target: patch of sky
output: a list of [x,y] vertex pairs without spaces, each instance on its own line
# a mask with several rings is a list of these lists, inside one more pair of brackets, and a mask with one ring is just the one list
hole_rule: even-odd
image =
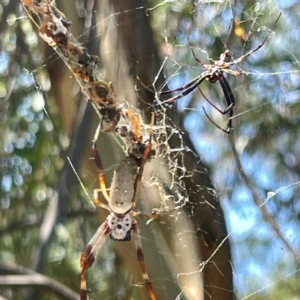
[[10,175],[4,175],[2,178],[1,187],[2,191],[6,192],[10,191],[12,185],[13,179],[12,181],[12,176]]
[[17,174],[14,175],[13,182],[14,180],[15,185],[20,186],[23,184],[24,180],[23,181],[23,176],[21,176],[21,175],[17,173]]
[[34,85],[34,81],[33,74],[29,71],[25,69],[23,69],[23,73],[22,71],[18,76],[18,80],[17,81],[16,87],[20,88],[33,86]]
[[0,53],[0,73],[3,75],[7,75],[8,70],[8,66],[9,58],[6,52],[2,51]]
[[278,4],[280,8],[284,9],[288,9],[297,3],[298,0],[280,0],[282,1],[277,1]]
[[195,133],[190,133],[191,137],[198,152],[201,153],[201,157],[208,163],[214,163],[218,158],[220,154],[220,151],[214,145],[214,137],[211,135],[203,135],[202,137],[201,133],[197,132]]

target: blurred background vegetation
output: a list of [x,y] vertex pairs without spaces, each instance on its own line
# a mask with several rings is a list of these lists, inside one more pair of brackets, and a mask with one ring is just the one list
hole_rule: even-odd
[[[227,286],[210,282],[204,273],[204,283],[196,282],[202,291],[190,292],[181,281],[182,271],[172,259],[182,259],[174,246],[163,246],[166,233],[162,234],[151,222],[141,230],[142,242],[146,244],[145,257],[151,280],[161,299],[299,299],[299,250],[300,174],[299,59],[298,49],[299,43],[300,9],[298,1],[150,1],[125,1],[129,8],[123,8],[122,0],[99,3],[87,0],[57,1],[58,6],[72,22],[71,31],[91,54],[101,54],[100,71],[103,78],[113,81],[122,100],[130,101],[137,98],[134,91],[123,84],[121,56],[133,61],[134,68],[127,67],[133,82],[138,85],[137,74],[144,84],[160,91],[163,79],[170,89],[181,86],[198,76],[203,69],[192,55],[191,46],[202,62],[209,63],[209,59],[217,60],[224,49],[230,49],[235,60],[262,42],[269,32],[274,31],[262,48],[238,65],[245,73],[239,77],[226,75],[236,100],[234,109],[233,132],[227,135],[214,126],[204,115],[202,105],[217,123],[226,128],[227,117],[215,111],[197,90],[170,108],[167,118],[177,123],[189,146],[198,156],[207,182],[198,186],[199,208],[205,201],[202,191],[211,189],[213,195],[218,198],[223,211],[215,206],[216,214],[210,221],[223,231],[223,238],[211,249],[218,251],[224,241],[230,249],[221,259],[233,268],[228,270],[232,277],[219,272]],[[97,170],[90,158],[91,141],[97,124],[97,115],[86,102],[69,70],[51,48],[41,40],[35,27],[18,0],[0,2],[1,21],[0,26],[0,140],[1,151],[0,256],[0,295],[5,299],[77,299],[79,291],[80,254],[105,216],[101,210],[93,210],[87,194],[91,197],[93,189],[98,187]],[[93,291],[91,299],[145,299],[143,290],[138,267],[132,265],[135,258],[134,246],[120,245],[107,241],[89,274],[88,285]],[[129,53],[124,50],[126,42],[113,30],[129,30],[131,26],[144,28],[149,26],[151,34],[145,33],[135,37],[135,52]],[[113,142],[104,139],[99,147],[110,175],[121,151]],[[203,83],[202,92],[219,107],[224,107],[224,99],[219,84]],[[37,275],[32,270],[58,282],[37,285],[20,277],[11,278],[6,284],[7,275]],[[193,224],[190,239],[198,240],[197,231],[204,231],[205,224],[197,225],[202,217],[191,209],[187,214]],[[167,224],[174,243],[186,244],[186,256],[190,255],[188,242],[181,237],[186,230]],[[209,266],[203,268],[204,250],[196,245],[194,267],[200,278]],[[131,102],[144,112],[146,120],[149,112],[143,102],[137,103]],[[86,190],[80,185],[69,159],[78,173]],[[162,64],[164,67],[157,82],[153,81]],[[154,243],[161,244],[154,252],[152,247]],[[282,15],[275,27],[274,23],[281,11]],[[140,87],[142,97],[147,97],[146,92]],[[147,203],[147,211],[155,206]],[[144,201],[151,202],[151,198],[145,196]],[[64,285],[59,293],[58,283]],[[153,34],[154,43],[148,44]],[[107,40],[117,38],[113,44]],[[227,231],[223,226],[225,216]]]

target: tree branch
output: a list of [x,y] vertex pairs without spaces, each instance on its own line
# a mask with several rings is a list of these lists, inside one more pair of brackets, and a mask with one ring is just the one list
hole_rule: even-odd
[[18,265],[9,264],[9,265],[0,262],[0,271],[7,273],[24,274],[22,275],[12,275],[0,276],[0,286],[9,286],[7,287],[16,286],[24,286],[41,287],[46,289],[50,291],[58,296],[62,299],[71,300],[78,300],[80,295],[76,293],[69,288],[58,282],[54,280],[43,275],[37,273],[31,270]]

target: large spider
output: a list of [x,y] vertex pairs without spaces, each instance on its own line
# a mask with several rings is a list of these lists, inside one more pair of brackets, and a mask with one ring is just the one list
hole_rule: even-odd
[[[210,121],[220,129],[227,133],[230,133],[232,129],[232,122],[233,108],[235,104],[235,100],[232,94],[231,89],[227,81],[224,76],[224,72],[235,76],[239,76],[243,74],[241,70],[231,70],[230,67],[238,64],[244,60],[262,47],[270,36],[271,32],[270,32],[263,41],[256,47],[240,57],[238,59],[231,61],[232,54],[229,50],[225,50],[220,56],[220,60],[214,62],[214,64],[203,64],[197,56],[192,48],[192,52],[195,60],[205,69],[201,74],[191,81],[185,85],[179,88],[172,90],[159,92],[161,93],[158,94],[163,95],[170,94],[176,92],[182,91],[181,93],[175,96],[165,100],[161,100],[160,104],[168,103],[172,103],[177,100],[187,95],[197,88],[204,80],[208,80],[209,82],[214,83],[220,81],[221,86],[225,96],[227,104],[227,107],[223,110],[218,108],[202,94],[207,101],[217,110],[224,115],[229,112],[229,119],[228,124],[226,129],[224,129],[219,126],[209,118],[203,106],[202,107],[206,115]],[[274,24],[275,25],[278,21],[282,13],[280,13]]]
[[[143,278],[151,300],[157,299],[146,271],[137,222],[133,217],[138,216],[145,218],[158,218],[180,207],[177,207],[170,211],[159,211],[154,209],[151,214],[142,213],[133,211],[140,194],[141,182],[145,163],[150,159],[153,154],[152,147],[152,142],[154,115],[152,115],[151,127],[149,139],[143,142],[144,147],[140,147],[140,151],[143,152],[142,157],[137,157],[131,153],[119,163],[115,170],[110,188],[110,195],[108,195],[100,156],[97,151],[95,145],[100,133],[100,128],[97,129],[93,142],[93,151],[96,163],[99,170],[99,180],[101,189],[94,189],[94,203],[99,206],[111,212],[106,219],[98,229],[86,247],[81,256],[81,269],[80,278],[81,300],[87,300],[86,273],[93,263],[96,256],[104,243],[107,236],[117,241],[127,241],[131,240],[131,232],[133,232],[137,250],[137,256],[143,276]],[[97,196],[101,191],[107,201],[108,205],[102,203]]]

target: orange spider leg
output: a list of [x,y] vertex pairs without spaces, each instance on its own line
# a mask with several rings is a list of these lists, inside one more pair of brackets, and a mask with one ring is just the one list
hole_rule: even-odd
[[141,132],[138,118],[136,116],[132,111],[128,110],[126,110],[126,114],[131,120],[133,127],[133,131],[135,135],[137,140],[141,137]]
[[[99,137],[101,130],[102,120],[101,120],[96,130],[94,137],[92,141],[92,149],[94,156],[95,161],[99,171],[99,175],[98,176],[101,189],[101,190],[103,194],[108,203],[110,200],[110,198],[107,192],[105,179],[104,176],[102,164],[101,160],[96,148],[96,143]],[[94,197],[94,201],[95,203],[95,195]],[[98,197],[96,198],[97,200],[98,198]]]
[[151,153],[152,143],[153,127],[155,119],[155,115],[156,114],[152,113],[151,124],[150,135],[149,139],[148,144],[145,149],[139,169],[138,175],[136,177],[134,184],[134,193],[132,201],[133,205],[132,206],[133,209],[135,206],[137,201],[140,194],[141,183],[144,166],[147,160],[148,160]]

